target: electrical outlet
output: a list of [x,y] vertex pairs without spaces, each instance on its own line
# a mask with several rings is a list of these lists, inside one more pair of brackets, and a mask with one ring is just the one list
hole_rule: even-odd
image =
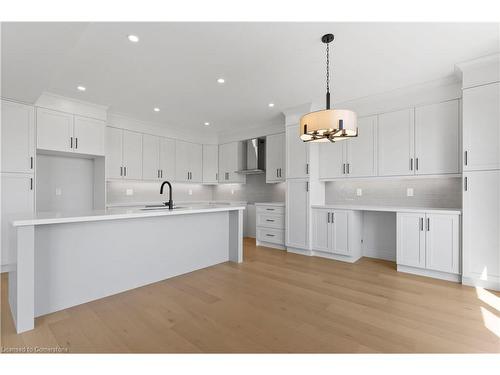
[[357,188],[356,191],[356,195],[358,196],[362,196],[363,192],[362,194],[362,190],[361,188]]
[[134,192],[133,193],[133,189],[126,189],[126,195],[128,196],[132,196]]
[[62,189],[58,187],[55,189],[55,195],[57,196],[61,196],[62,194]]
[[192,189],[188,189],[188,195],[192,195],[193,193]]
[[412,188],[407,188],[407,197],[413,197],[414,195],[414,189]]

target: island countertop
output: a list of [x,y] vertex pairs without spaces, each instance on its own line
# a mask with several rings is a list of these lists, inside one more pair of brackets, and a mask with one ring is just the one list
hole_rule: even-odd
[[226,205],[207,204],[203,205],[187,205],[175,208],[173,210],[163,209],[150,209],[146,210],[139,208],[110,208],[101,210],[66,212],[39,212],[12,218],[12,223],[13,227],[53,224],[113,220],[177,215],[195,214],[227,211],[244,210],[246,206],[240,205]]

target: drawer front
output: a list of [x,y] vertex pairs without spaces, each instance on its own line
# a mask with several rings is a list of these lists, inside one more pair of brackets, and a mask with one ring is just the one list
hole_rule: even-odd
[[284,229],[284,215],[280,215],[263,213],[258,213],[256,223],[257,227],[264,227],[269,228]]
[[257,210],[256,211],[258,215],[258,213],[275,214],[279,214],[283,215],[285,212],[285,207],[283,206],[257,206]]
[[284,245],[284,230],[275,229],[263,228],[257,228],[257,240],[263,242],[267,242]]

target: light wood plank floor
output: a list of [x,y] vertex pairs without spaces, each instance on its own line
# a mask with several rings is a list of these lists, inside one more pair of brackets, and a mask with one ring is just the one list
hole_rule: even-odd
[[500,352],[499,330],[500,314],[498,310],[499,294],[483,291],[480,299],[475,288],[396,272],[395,263],[365,258],[353,264],[297,255],[256,246],[254,239],[245,239],[245,262],[240,265],[225,263],[38,318],[35,330],[16,335],[7,302],[7,278],[2,274],[1,307],[1,345],[4,350],[15,347],[59,347],[70,352],[254,352],[326,352],[331,353],[386,352]]

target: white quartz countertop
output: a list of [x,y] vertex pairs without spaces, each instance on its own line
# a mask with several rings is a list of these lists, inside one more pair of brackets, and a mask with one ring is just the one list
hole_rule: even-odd
[[103,210],[98,210],[79,212],[40,212],[30,215],[24,215],[13,219],[12,225],[16,227],[25,226],[51,224],[69,223],[93,221],[97,221],[138,218],[164,216],[192,214],[206,213],[227,211],[242,210],[246,209],[244,205],[221,205],[209,204],[203,205],[198,204],[181,206],[172,210],[164,209],[141,210],[140,208],[110,208]]
[[256,202],[255,205],[258,206],[285,206],[285,203],[283,202]]
[[[248,203],[245,201],[219,201],[174,201],[176,205],[183,206],[190,205],[188,206],[197,205],[236,205],[243,206]],[[131,202],[110,203],[105,206],[108,208],[141,207],[147,205],[151,205],[162,204],[165,200],[161,201]]]
[[312,208],[336,209],[355,210],[371,211],[392,212],[406,212],[427,213],[425,212],[433,213],[456,214],[461,214],[461,209],[453,208],[436,208],[414,207],[385,206],[364,205],[338,204],[329,204],[325,205],[312,205]]

